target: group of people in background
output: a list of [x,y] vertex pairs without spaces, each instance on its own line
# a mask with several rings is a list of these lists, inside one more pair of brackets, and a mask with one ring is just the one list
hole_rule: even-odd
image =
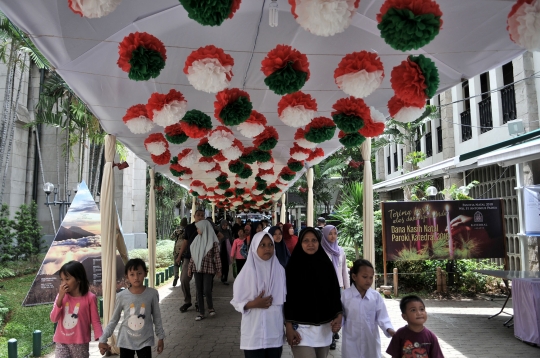
[[[319,218],[317,228],[308,227],[301,230],[298,237],[294,235],[294,228],[289,224],[269,226],[267,221],[242,223],[239,219],[231,228],[227,220],[222,220],[218,226],[204,219],[204,211],[197,210],[194,222],[189,225],[184,218],[173,236],[176,240],[174,252],[175,264],[174,287],[179,279],[185,300],[179,312],[186,312],[193,304],[189,285],[191,278],[195,277],[197,322],[205,319],[205,299],[209,317],[216,315],[212,299],[213,280],[216,275],[227,286],[229,266],[234,260],[237,273],[233,288],[232,306],[242,314],[240,346],[246,357],[281,357],[285,340],[290,345],[294,358],[325,358],[331,349],[335,349],[335,340],[340,338],[338,332],[342,331],[342,357],[372,358],[381,356],[380,328],[386,336],[393,338],[386,351],[394,358],[443,358],[436,336],[424,326],[427,316],[423,301],[414,295],[401,299],[400,307],[406,326],[394,332],[383,298],[372,287],[375,273],[372,263],[363,259],[356,260],[349,272],[344,251],[338,244],[338,229],[334,226],[325,224],[324,218]],[[158,338],[157,353],[163,352],[165,335],[161,319],[158,291],[143,284],[148,271],[142,259],[132,259],[124,266],[128,289],[117,294],[114,311],[107,327],[103,331],[100,323],[95,295],[89,291],[88,279],[81,263],[72,260],[60,269],[60,289],[51,313],[51,321],[60,323],[55,333],[56,358],[89,357],[90,326],[92,327],[102,355],[112,349],[107,342],[112,335],[123,312],[124,316],[114,345],[120,348],[120,357],[151,357],[151,347],[155,345],[154,333]]]

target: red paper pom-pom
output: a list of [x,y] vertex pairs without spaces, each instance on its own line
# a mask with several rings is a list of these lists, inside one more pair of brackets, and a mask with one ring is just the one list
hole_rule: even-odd
[[353,116],[357,116],[365,120],[365,118],[371,117],[369,108],[362,99],[353,97],[342,98],[340,99],[331,107],[335,110],[330,114],[333,116],[342,113],[346,115]]
[[[186,74],[188,74],[188,68],[196,61],[209,58],[214,58],[218,60],[222,66],[234,66],[234,59],[229,55],[225,53],[222,49],[217,47],[213,45],[208,45],[198,49],[194,51],[187,57],[183,71]],[[227,80],[231,81],[232,71],[229,76],[227,73]],[[237,1],[240,2],[240,0]]]
[[423,105],[427,98],[425,91],[426,87],[425,78],[419,65],[409,59],[401,62],[401,64],[393,68],[390,81],[396,96],[405,103],[419,107]]
[[126,113],[122,119],[124,123],[127,123],[129,120],[143,116],[144,117],[149,118],[148,115],[146,107],[144,104],[136,104],[138,105],[131,106],[126,112]]
[[141,46],[148,50],[158,51],[161,54],[164,61],[166,60],[166,49],[162,42],[156,37],[145,32],[134,32],[136,33],[131,33],[123,39],[119,46],[119,58],[117,62],[118,66],[125,72],[129,72],[131,68],[130,61],[132,57],[132,52]]
[[279,135],[275,128],[271,126],[267,126],[263,132],[257,136],[255,138],[253,142],[254,147],[258,147],[264,142],[269,139],[273,138],[277,140],[279,140]]
[[221,150],[219,153],[212,157],[212,159],[216,162],[224,162],[228,160],[222,153]]
[[[383,16],[385,15],[390,8],[401,9],[407,9],[414,13],[414,15],[433,14],[437,17],[442,17],[442,12],[439,6],[435,1],[429,0],[386,0],[382,6],[380,10],[376,17],[378,24],[382,21]],[[441,28],[443,22],[440,18],[440,24]]]
[[[338,65],[334,72],[334,80],[344,75],[357,72],[364,70],[367,72],[384,71],[384,68],[383,64],[378,55],[378,54],[366,51],[360,51],[351,53],[344,56]],[[384,77],[384,72],[383,72],[382,76]]]
[[230,89],[226,89],[217,93],[216,97],[216,101],[214,103],[215,113],[214,111],[215,118],[219,120],[223,125],[224,123],[222,119],[221,120],[220,114],[224,107],[233,102],[237,100],[241,96],[247,97],[250,101],[250,95],[246,92],[237,88]]
[[278,103],[278,114],[280,117],[284,109],[290,107],[303,106],[307,110],[317,111],[317,104],[315,100],[311,95],[299,91],[294,93],[283,96]]
[[182,121],[180,122],[181,128],[190,138],[201,138],[207,135],[211,130],[212,129],[203,128],[193,124],[191,124],[187,122]]
[[151,158],[155,164],[160,165],[164,165],[168,164],[171,158],[171,154],[169,150],[166,150],[165,152],[158,156],[154,155],[151,155]]
[[147,111],[150,119],[154,119],[154,111],[161,111],[166,104],[169,104],[174,101],[182,102],[186,101],[182,93],[173,89],[171,89],[168,94],[163,94],[156,92],[151,95],[146,106]]
[[269,52],[261,64],[262,65],[261,70],[266,77],[278,70],[283,68],[290,62],[294,63],[292,66],[295,71],[307,72],[307,76],[306,81],[310,78],[309,63],[306,55],[287,45],[277,45],[274,49]]
[[166,135],[170,136],[171,137],[185,134],[181,127],[181,123],[177,123],[166,127],[165,127],[164,131]]
[[336,125],[333,120],[330,119],[326,117],[317,117],[312,120],[305,128],[305,132],[309,132],[311,129],[315,129],[325,127],[336,127]]

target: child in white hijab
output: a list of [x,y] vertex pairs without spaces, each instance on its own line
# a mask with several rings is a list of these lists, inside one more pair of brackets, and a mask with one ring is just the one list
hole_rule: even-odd
[[238,312],[242,313],[240,348],[244,350],[245,358],[258,357],[263,349],[266,357],[281,357],[284,338],[284,328],[283,305],[285,301],[286,293],[285,271],[275,255],[273,237],[265,231],[256,234],[253,238],[248,256],[244,267],[235,280],[233,288],[233,298],[231,303]]

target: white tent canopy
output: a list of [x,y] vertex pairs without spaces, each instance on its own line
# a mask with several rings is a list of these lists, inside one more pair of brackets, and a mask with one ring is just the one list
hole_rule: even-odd
[[[438,67],[440,78],[439,92],[454,86],[464,78],[468,78],[507,62],[521,53],[522,49],[510,41],[506,28],[506,17],[514,2],[497,0],[439,0],[444,24],[438,36],[422,49],[405,53],[394,50],[382,40],[375,20],[383,0],[362,0],[349,28],[342,33],[329,37],[316,36],[302,29],[293,18],[287,0],[279,0],[279,27],[268,27],[269,1],[244,0],[232,19],[228,19],[219,27],[203,26],[188,18],[185,10],[177,0],[124,0],[113,13],[101,18],[92,19],[81,17],[70,10],[66,0],[46,0],[36,1],[0,0],[0,9],[19,27],[29,35],[58,72],[95,114],[107,132],[114,135],[138,156],[153,164],[142,143],[148,134],[133,135],[121,120],[129,106],[146,103],[153,92],[166,93],[173,88],[183,93],[188,102],[188,109],[198,109],[213,117],[215,95],[195,90],[189,83],[182,70],[187,56],[195,49],[212,44],[221,48],[234,58],[233,77],[229,88],[242,88],[250,94],[254,109],[265,115],[269,124],[275,127],[279,134],[279,142],[272,155],[276,162],[274,170],[277,175],[290,157],[289,150],[293,145],[295,129],[284,125],[277,116],[277,103],[281,97],[268,90],[263,81],[264,76],[260,69],[261,60],[278,44],[288,44],[307,55],[310,65],[311,77],[302,90],[316,98],[318,105],[318,115],[328,117],[336,100],[347,96],[334,84],[333,71],[343,56],[354,51],[366,50],[378,52],[385,67],[385,78],[380,88],[365,99],[367,104],[387,114],[386,104],[393,94],[389,81],[392,68],[404,60],[408,54],[423,54],[432,59]],[[151,33],[165,44],[167,51],[167,64],[156,79],[140,82],[132,81],[117,65],[119,44],[125,36],[134,31]],[[319,145],[329,155],[340,147],[336,132],[335,138]],[[204,172],[195,168],[193,177],[215,187],[215,180]],[[183,147],[196,148],[198,140],[190,139],[181,146],[171,145],[171,155],[176,155]],[[241,136],[235,127],[230,127],[245,146],[250,146],[252,140]],[[170,175],[168,165],[156,166],[157,171]],[[164,129],[156,126],[152,132],[158,132]],[[214,128],[219,123],[213,119]],[[227,172],[226,164],[221,168]]]

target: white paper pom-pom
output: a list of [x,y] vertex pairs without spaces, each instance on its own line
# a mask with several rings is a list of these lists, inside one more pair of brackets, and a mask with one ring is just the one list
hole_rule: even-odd
[[279,117],[283,123],[291,127],[297,128],[309,124],[315,117],[317,112],[313,110],[307,109],[302,105],[298,106],[288,107],[284,109]]
[[[204,161],[199,160],[199,161],[196,165],[197,169],[208,171],[214,168],[215,164],[214,162],[210,162]],[[220,173],[219,171],[218,176]],[[201,159],[203,159],[202,157]]]
[[260,206],[265,204],[265,201],[264,200],[260,200],[255,203]]
[[208,143],[214,148],[220,150],[226,149],[231,147],[235,138],[233,132],[228,129],[224,127],[222,128],[218,127],[209,134],[208,139]]
[[[247,184],[247,183],[249,179],[250,178],[244,178],[236,177],[236,181],[235,183],[237,185],[239,183],[241,184]],[[236,182],[239,182],[237,184]]]
[[154,123],[159,125],[163,127],[169,126],[177,123],[183,118],[186,112],[187,108],[187,101],[172,101],[172,102],[165,104],[161,110],[153,110],[153,119]]
[[195,89],[209,93],[216,93],[221,91],[228,87],[230,82],[227,77],[232,77],[232,66],[224,66],[215,58],[205,58],[200,60],[194,61],[190,67],[188,67],[188,72],[187,77],[189,82]]
[[374,107],[372,106],[368,107],[370,108],[371,117],[373,121],[374,122],[385,123],[386,119],[384,115]]
[[307,162],[310,167],[318,164],[324,160],[324,158],[323,156],[319,156],[312,159],[312,160]]
[[187,180],[192,179],[192,174],[184,173],[186,174],[181,175],[180,178],[182,180]]
[[270,182],[274,180],[275,178],[275,174],[264,174],[260,176],[262,180],[265,180],[266,182]]
[[264,170],[268,170],[273,168],[275,164],[273,160],[270,160],[272,161],[262,163],[258,163],[259,168]]
[[180,178],[179,181],[180,184],[186,188],[189,188],[192,181],[191,178],[189,179]]
[[258,135],[262,133],[264,131],[265,127],[263,124],[244,122],[237,126],[237,130],[244,136],[248,138],[253,138]]
[[225,190],[221,189],[217,187],[217,188],[214,189],[215,194],[222,195],[225,193]]
[[299,161],[305,160],[309,157],[309,153],[307,153],[300,151],[296,151],[292,153],[291,152],[291,157],[296,160]]
[[423,114],[425,110],[424,108],[414,107],[403,107],[398,111],[394,117],[394,120],[406,123],[406,122],[410,122],[418,118]]
[[262,194],[264,192],[256,189],[253,189],[251,190],[252,194],[257,195],[257,196]]
[[301,147],[307,149],[311,149],[315,148],[318,144],[318,143],[311,142],[309,141],[304,138],[300,138],[296,140],[296,143]]
[[361,69],[360,71],[343,75],[335,79],[337,85],[344,93],[357,98],[363,98],[369,95],[379,87],[383,80],[384,76],[382,70],[370,72]]
[[211,170],[206,172],[209,177],[214,178],[218,177],[221,173],[221,171],[219,170],[215,171]]
[[356,11],[354,4],[355,0],[296,0],[296,7],[295,12],[297,16],[296,21],[306,30],[318,36],[330,36],[342,32],[350,25],[352,17]]
[[114,11],[119,4],[120,4],[121,0],[68,0],[69,6],[71,10],[85,17],[90,18],[99,18],[105,16]]
[[146,143],[145,146],[147,151],[151,154],[158,156],[162,154],[168,149],[166,143],[160,142],[153,142],[149,143]]
[[241,189],[245,189],[247,187],[247,183],[245,182],[238,182],[236,185],[237,188]]
[[179,158],[178,163],[182,166],[188,168],[190,168],[196,163],[198,159],[198,155],[196,152],[191,149],[189,149],[188,153],[181,158]]
[[243,154],[241,149],[235,146],[232,146],[228,148],[221,151],[224,157],[231,161],[233,160],[236,160],[241,157],[242,153]]
[[131,132],[135,134],[144,134],[150,132],[154,126],[154,124],[149,118],[142,116],[138,116],[140,117],[133,118],[124,123],[126,124],[126,125]]
[[530,51],[540,51],[540,0],[535,0],[529,4],[524,2],[511,17],[508,17],[508,29],[511,38],[514,42]]

